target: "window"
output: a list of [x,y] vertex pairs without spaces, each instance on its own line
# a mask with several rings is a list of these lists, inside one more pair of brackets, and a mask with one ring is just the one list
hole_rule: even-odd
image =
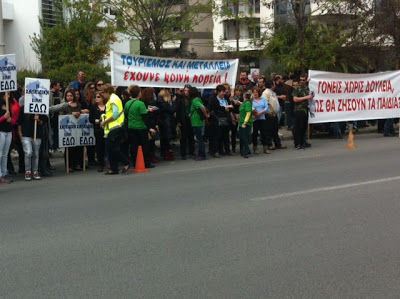
[[[247,39],[260,38],[260,29],[259,22],[251,25],[247,24],[245,18],[243,21],[239,23],[239,38],[242,39]],[[229,20],[224,22],[224,40],[236,40],[236,21],[233,20]]]
[[53,27],[57,24],[56,9],[57,2],[59,3],[58,7],[61,8],[62,6],[61,7],[62,0],[42,0],[42,16],[43,22],[45,27]]

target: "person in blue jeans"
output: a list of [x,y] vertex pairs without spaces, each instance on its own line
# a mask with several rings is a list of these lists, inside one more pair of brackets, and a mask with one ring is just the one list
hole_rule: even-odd
[[189,98],[191,102],[190,113],[190,118],[194,133],[198,142],[198,154],[195,158],[195,160],[200,161],[206,159],[205,146],[203,137],[204,133],[204,120],[209,117],[209,115],[202,101],[199,96],[199,93],[196,87],[190,87],[189,92]]

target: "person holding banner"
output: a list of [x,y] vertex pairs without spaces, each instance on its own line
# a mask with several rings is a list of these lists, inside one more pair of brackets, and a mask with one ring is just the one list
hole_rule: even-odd
[[307,78],[305,74],[300,75],[300,85],[294,89],[293,94],[293,99],[295,103],[294,111],[295,115],[294,137],[294,141],[295,149],[305,149],[305,135],[307,130],[308,122],[308,100],[313,99],[315,95],[311,93],[307,83]]
[[10,109],[11,101],[8,95],[6,97],[5,93],[0,93],[0,184],[8,184],[12,182],[12,179],[8,177],[7,163],[9,150],[11,144],[12,138],[12,126],[17,122],[13,117],[12,110]]
[[[39,172],[39,154],[43,132],[43,126],[46,116],[35,114],[28,114],[24,113],[24,109],[22,106],[18,124],[18,134],[22,144],[24,152],[25,174],[25,181],[32,181],[32,174],[34,180],[42,180]],[[36,140],[34,139],[35,135],[35,121],[37,121],[36,136]]]
[[[76,106],[74,107],[70,105],[66,111],[59,113],[62,115],[72,114],[76,119],[78,119],[81,113],[81,108],[80,104],[76,99],[76,93],[75,89],[68,89],[65,93],[63,102],[74,103],[76,103]],[[68,153],[69,157],[69,164],[73,167],[69,169],[69,172],[73,172],[74,170],[78,171],[82,170],[83,160],[83,148],[79,146],[80,147],[73,147],[69,148]],[[66,152],[65,154],[65,160],[66,158]]]
[[128,158],[121,152],[120,145],[121,140],[122,136],[122,128],[124,121],[124,112],[121,99],[116,95],[113,86],[108,84],[102,86],[102,91],[104,99],[107,100],[106,109],[106,119],[99,124],[103,127],[106,135],[107,135],[106,142],[106,147],[108,150],[110,157],[110,170],[105,173],[107,175],[114,175],[119,173],[119,162],[121,162],[123,166],[122,173],[127,172],[130,167],[130,162]]

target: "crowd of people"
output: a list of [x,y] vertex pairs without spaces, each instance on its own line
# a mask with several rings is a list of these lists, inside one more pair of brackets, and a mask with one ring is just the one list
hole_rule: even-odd
[[[57,81],[51,83],[50,104],[50,116],[24,114],[24,96],[22,90],[13,92],[8,97],[5,93],[0,94],[1,105],[0,118],[0,183],[5,184],[12,182],[12,175],[16,174],[10,155],[11,149],[16,149],[19,156],[19,173],[25,173],[25,180],[40,180],[42,176],[52,176],[53,170],[49,157],[52,152],[59,151],[58,136],[58,115],[70,114],[77,118],[82,114],[89,114],[89,119],[94,127],[96,145],[87,147],[88,166],[110,175],[127,172],[130,168],[135,166],[138,149],[141,145],[146,168],[152,168],[162,160],[172,161],[177,158],[172,146],[173,140],[180,140],[179,154],[182,161],[190,158],[200,161],[205,160],[207,155],[216,158],[240,154],[246,159],[252,154],[270,154],[274,150],[288,148],[281,141],[279,134],[279,127],[284,126],[293,131],[294,149],[302,149],[312,146],[308,143],[306,134],[308,121],[309,102],[315,95],[309,91],[306,74],[302,74],[298,78],[292,73],[286,76],[274,75],[269,78],[253,71],[250,79],[247,72],[241,72],[239,79],[233,87],[226,83],[219,85],[213,90],[203,90],[202,95],[196,87],[186,85],[176,89],[145,87],[132,85],[127,88],[115,88],[101,79],[86,82],[84,71],[79,71],[77,77],[62,93],[62,83]],[[69,172],[82,170],[83,162],[83,147],[73,147],[68,149],[69,161]],[[35,122],[37,126],[35,137],[34,132]]]

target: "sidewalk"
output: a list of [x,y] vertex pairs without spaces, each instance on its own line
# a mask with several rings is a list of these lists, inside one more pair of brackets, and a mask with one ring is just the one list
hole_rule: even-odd
[[[367,127],[363,127],[358,129],[358,131],[353,131],[353,134],[356,135],[367,134],[371,134],[375,133],[381,135],[383,138],[383,133],[378,133],[378,129],[377,125],[370,125]],[[293,140],[293,138],[292,131],[282,127],[279,131],[279,133],[283,135],[279,137],[284,141]],[[314,129],[312,135],[310,139],[326,138],[330,138],[334,139],[335,137],[331,136],[329,132],[319,132],[315,130]],[[398,133],[399,125],[395,124],[394,126],[396,133],[397,135]],[[349,132],[350,131],[346,130],[343,136],[343,138],[347,138]]]

